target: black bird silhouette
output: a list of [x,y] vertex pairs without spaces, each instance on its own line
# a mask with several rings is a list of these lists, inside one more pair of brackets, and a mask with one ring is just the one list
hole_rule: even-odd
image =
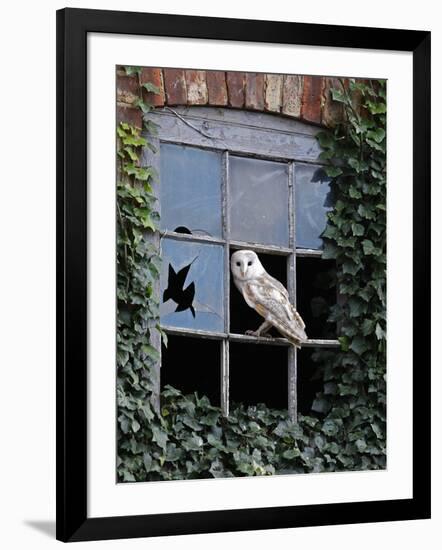
[[163,302],[167,302],[170,298],[178,305],[174,312],[184,311],[189,308],[193,316],[195,319],[195,310],[193,306],[193,302],[195,295],[195,283],[191,282],[184,290],[184,286],[187,275],[191,266],[197,258],[197,256],[192,262],[177,272],[174,269],[170,263],[169,265],[168,280],[168,287],[164,290],[163,297]]

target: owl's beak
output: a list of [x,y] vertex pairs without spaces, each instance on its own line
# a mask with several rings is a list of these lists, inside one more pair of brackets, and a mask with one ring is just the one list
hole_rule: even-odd
[[242,269],[241,268],[241,273],[242,277],[244,277],[246,273],[246,268]]

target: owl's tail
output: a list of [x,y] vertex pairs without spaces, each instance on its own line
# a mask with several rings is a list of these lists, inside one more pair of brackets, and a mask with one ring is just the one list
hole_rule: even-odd
[[304,328],[304,324],[302,320],[302,324],[295,321],[293,322],[281,322],[281,320],[273,318],[272,323],[296,348],[300,348],[301,346],[308,338]]

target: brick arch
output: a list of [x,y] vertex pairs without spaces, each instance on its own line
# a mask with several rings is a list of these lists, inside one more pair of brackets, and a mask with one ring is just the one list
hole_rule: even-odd
[[[266,73],[257,73],[159,68],[143,68],[140,77],[141,83],[151,82],[159,88],[160,94],[150,93],[143,89],[143,98],[155,107],[172,106],[206,106],[248,110],[276,114],[320,126],[331,126],[342,119],[342,106],[331,101],[330,89],[338,85],[337,78],[301,75],[282,75]],[[137,76],[126,76],[124,69],[120,68],[117,72],[117,121],[126,121],[141,127],[141,111],[133,105],[140,93]]]

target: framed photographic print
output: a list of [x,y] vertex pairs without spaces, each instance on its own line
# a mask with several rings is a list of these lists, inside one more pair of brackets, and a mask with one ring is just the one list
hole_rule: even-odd
[[57,12],[57,228],[57,539],[71,541],[425,518],[430,517],[430,307],[429,272],[430,106],[430,32],[71,9]]

